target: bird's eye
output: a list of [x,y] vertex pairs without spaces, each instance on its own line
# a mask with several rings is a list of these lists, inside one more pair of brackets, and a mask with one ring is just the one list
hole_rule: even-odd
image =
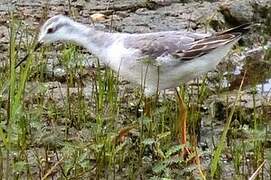
[[48,34],[53,33],[54,29],[53,31],[53,28],[48,28],[47,32]]

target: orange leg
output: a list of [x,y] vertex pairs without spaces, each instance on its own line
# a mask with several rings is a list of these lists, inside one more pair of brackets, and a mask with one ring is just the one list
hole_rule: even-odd
[[187,139],[186,127],[187,115],[187,108],[184,102],[184,101],[180,95],[177,89],[174,90],[176,90],[177,98],[179,103],[178,104],[179,111],[178,122],[181,134],[180,141],[181,145],[184,145],[184,152],[182,152],[182,155],[185,156],[189,154],[190,152],[188,148],[186,147]]

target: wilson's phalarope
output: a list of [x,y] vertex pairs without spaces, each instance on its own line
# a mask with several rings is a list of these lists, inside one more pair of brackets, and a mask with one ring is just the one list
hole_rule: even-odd
[[[225,31],[214,34],[209,34],[181,31],[171,31],[148,33],[139,34],[119,33],[111,33],[99,31],[92,27],[76,22],[69,18],[61,15],[57,15],[47,20],[41,28],[38,39],[38,43],[37,47],[42,44],[58,41],[71,41],[84,47],[97,56],[99,59],[126,79],[139,85],[142,87],[146,96],[150,96],[154,94],[159,90],[170,88],[175,88],[182,82],[184,83],[202,74],[215,68],[218,63],[225,57],[232,47],[240,38],[243,33],[248,31],[249,24],[245,24]],[[182,136],[181,141],[182,145],[186,143],[186,108],[182,98],[178,95],[180,112],[184,114],[180,117],[180,121]],[[21,63],[20,61],[17,66]]]

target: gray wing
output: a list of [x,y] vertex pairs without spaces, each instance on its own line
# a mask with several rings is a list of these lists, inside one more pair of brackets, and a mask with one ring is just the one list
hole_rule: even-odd
[[239,39],[242,34],[248,32],[251,24],[244,24],[237,27],[221,32],[212,35],[208,34],[204,34],[194,33],[183,31],[175,31],[152,33],[134,35],[128,36],[125,40],[123,45],[127,48],[134,48],[140,50],[141,55],[139,58],[145,59],[146,58],[155,61],[159,57],[166,55],[170,55],[176,59],[187,61],[204,55],[217,48],[224,46],[229,43]]
[[240,39],[241,36],[245,33],[249,32],[251,28],[252,27],[250,23],[246,23],[233,28],[229,29],[225,31],[219,32],[209,37],[203,38],[199,40],[197,40],[193,43],[190,44],[190,48],[185,50],[186,49],[181,49],[172,54],[176,58],[183,60],[191,60],[197,57],[202,56],[210,52],[211,51],[226,45],[227,44],[233,42],[235,42]]
[[196,41],[204,38],[209,36],[211,35],[205,34],[191,33],[187,32],[177,31],[169,31],[171,32],[166,32],[150,33],[133,35],[127,36],[125,40],[124,41],[124,46],[127,48],[132,48],[140,50],[140,51],[142,58],[146,58],[155,59],[161,56],[175,53],[181,50],[186,50],[190,48],[190,44]]
[[199,40],[194,42],[190,44],[190,46],[187,50],[183,49],[184,50],[178,50],[171,55],[177,59],[179,59],[185,61],[192,60],[196,58],[204,55],[210,52],[215,49],[226,45],[227,44],[236,40],[239,39],[239,38],[241,34],[237,33],[235,34],[230,34],[216,35]]

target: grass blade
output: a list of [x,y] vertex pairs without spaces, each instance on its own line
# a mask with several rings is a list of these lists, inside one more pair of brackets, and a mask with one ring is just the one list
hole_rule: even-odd
[[262,163],[252,175],[249,179],[250,180],[254,180],[257,176],[262,168],[266,162],[266,161],[265,159]]
[[225,143],[227,134],[229,129],[230,129],[230,126],[235,109],[236,105],[237,102],[240,97],[241,91],[244,81],[246,74],[246,72],[245,72],[240,85],[239,89],[237,93],[237,96],[233,105],[233,107],[230,113],[224,128],[221,138],[216,150],[215,149],[213,160],[212,158],[211,169],[211,177],[213,178],[216,172],[219,159],[221,155],[222,151],[224,148]]

